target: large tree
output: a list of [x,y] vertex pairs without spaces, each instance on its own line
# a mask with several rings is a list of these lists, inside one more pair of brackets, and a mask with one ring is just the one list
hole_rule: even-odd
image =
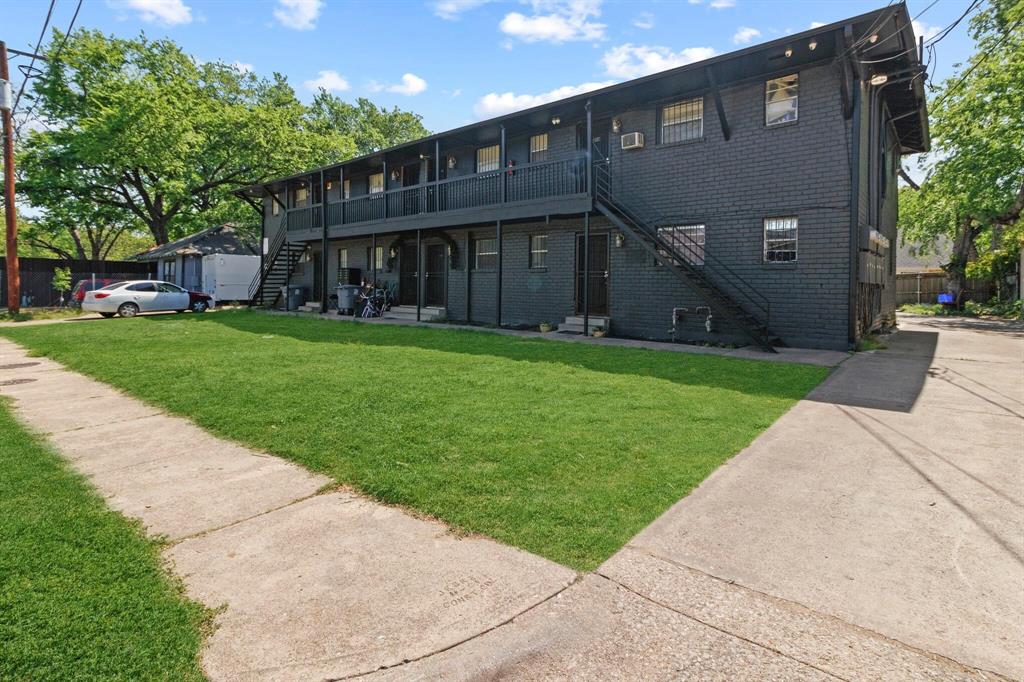
[[355,104],[349,103],[321,89],[312,102],[309,114],[310,124],[313,129],[323,132],[333,131],[351,137],[360,156],[429,135],[429,131],[423,126],[421,116],[395,108],[389,110],[363,98],[358,98]]
[[1022,234],[1020,219],[1024,203],[1024,3],[1019,0],[993,0],[971,20],[970,31],[978,49],[960,71],[939,86],[929,106],[933,153],[920,163],[929,170],[919,189],[905,188],[900,195],[900,226],[903,241],[929,245],[944,237],[952,246],[952,257],[946,268],[958,289],[962,289],[965,275],[1000,275],[999,265],[1020,250]]
[[[169,40],[121,39],[82,29],[71,35],[62,49],[50,47],[48,63],[34,90],[34,106],[45,130],[31,132],[20,148],[20,192],[57,224],[111,212],[114,217],[107,225],[137,225],[147,229],[158,244],[221,221],[253,224],[253,214],[229,193],[231,188],[351,156],[357,150],[350,136],[310,122],[307,111],[282,76],[268,81],[219,62],[200,64]],[[60,46],[64,37],[56,31],[51,45]]]

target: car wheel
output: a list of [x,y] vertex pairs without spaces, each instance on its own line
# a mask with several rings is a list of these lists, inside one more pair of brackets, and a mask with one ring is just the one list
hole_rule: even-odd
[[136,316],[139,312],[139,307],[134,303],[123,303],[118,308],[118,315],[123,318],[128,318]]
[[208,303],[204,300],[195,300],[191,305],[191,309],[193,313],[202,313],[206,311],[209,307]]
[[102,317],[107,318],[112,318],[114,315],[114,313],[106,312],[101,312],[99,313]]

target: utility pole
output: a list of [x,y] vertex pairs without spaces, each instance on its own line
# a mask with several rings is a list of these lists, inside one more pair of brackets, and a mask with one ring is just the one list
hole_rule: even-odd
[[17,246],[17,220],[15,198],[14,162],[12,113],[13,103],[10,96],[10,81],[7,46],[0,40],[0,86],[5,94],[0,97],[0,113],[2,119],[4,179],[4,188],[6,236],[7,305],[9,313],[17,313],[20,308],[20,276]]

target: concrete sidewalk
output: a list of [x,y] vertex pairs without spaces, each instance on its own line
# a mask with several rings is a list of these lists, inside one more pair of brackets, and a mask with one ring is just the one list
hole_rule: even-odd
[[573,571],[536,556],[485,539],[456,537],[443,524],[417,518],[345,491],[323,489],[330,481],[281,459],[213,437],[186,420],[173,417],[46,359],[30,357],[14,343],[0,339],[0,394],[14,399],[15,413],[32,428],[44,434],[103,493],[112,507],[141,520],[149,532],[173,540],[166,553],[186,584],[189,595],[212,608],[224,607],[203,653],[203,668],[213,680],[325,679],[364,673],[444,650],[498,626],[566,588],[577,577]]
[[[388,679],[864,679],[966,680],[1021,676],[1019,652],[1024,629],[1021,476],[1024,332],[1005,325],[958,329],[948,322],[907,322],[886,352],[856,355],[752,444],[599,568],[587,576],[486,539],[455,537],[444,527],[342,490],[323,489],[327,481],[280,459],[214,438],[192,425],[0,340],[0,394],[14,397],[18,416],[48,437],[120,509],[174,540],[166,552],[193,597],[222,611],[204,652],[203,666],[212,679],[344,679],[368,675]],[[90,425],[95,414],[116,415],[100,426]]]

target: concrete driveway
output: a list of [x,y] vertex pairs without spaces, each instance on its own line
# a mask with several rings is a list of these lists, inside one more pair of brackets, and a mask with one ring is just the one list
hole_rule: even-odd
[[906,317],[885,351],[856,355],[745,450],[633,540],[600,571],[642,592],[659,588],[637,566],[653,562],[671,573],[673,566],[685,567],[797,604],[960,663],[1024,678],[1024,342],[1024,326],[1013,323]]

